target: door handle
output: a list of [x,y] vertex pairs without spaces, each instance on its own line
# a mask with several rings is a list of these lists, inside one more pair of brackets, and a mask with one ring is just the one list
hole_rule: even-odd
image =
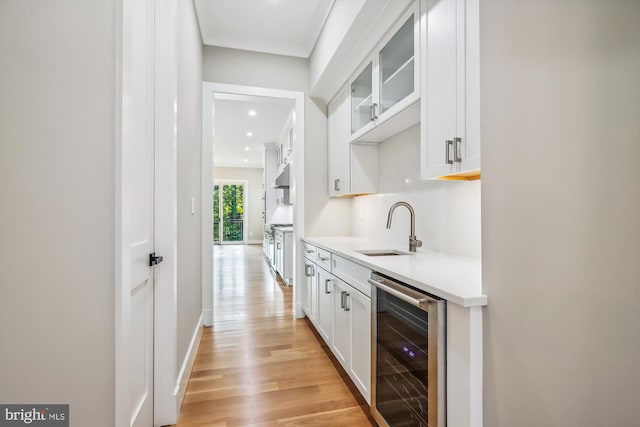
[[149,255],[149,266],[153,266],[158,264],[162,262],[163,261],[163,257],[161,256],[156,256],[156,253],[154,252],[150,254]]
[[454,162],[460,162],[462,161],[461,154],[461,141],[462,141],[460,137],[455,137],[453,141],[454,149]]
[[446,140],[445,143],[445,151],[446,159],[445,157],[446,164],[453,164],[453,160],[451,160],[450,156],[451,146],[453,146],[453,140]]
[[325,279],[325,294],[329,294],[332,292],[329,292],[328,287],[328,283],[332,280],[330,279]]

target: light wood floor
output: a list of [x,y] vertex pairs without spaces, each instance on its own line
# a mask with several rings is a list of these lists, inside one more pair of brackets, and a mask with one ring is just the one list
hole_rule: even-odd
[[264,259],[261,246],[216,246],[214,250],[214,327],[205,329],[183,403],[178,427],[207,426],[370,426],[366,404],[349,380],[344,380],[345,373],[335,366],[326,347],[322,345],[305,319],[294,319],[292,313],[292,290],[274,279]]

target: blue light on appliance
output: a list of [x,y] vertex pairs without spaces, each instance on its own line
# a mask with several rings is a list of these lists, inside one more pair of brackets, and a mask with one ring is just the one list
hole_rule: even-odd
[[402,351],[412,359],[414,358],[415,354],[415,352],[411,349],[406,346],[403,346]]

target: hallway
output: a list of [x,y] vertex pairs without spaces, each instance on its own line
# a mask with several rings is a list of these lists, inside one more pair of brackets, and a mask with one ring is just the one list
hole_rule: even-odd
[[261,246],[229,245],[214,247],[214,327],[205,329],[183,403],[178,427],[207,426],[371,426],[363,409],[369,410],[353,385],[347,386],[305,319],[294,319],[292,312],[292,289],[281,285],[275,280],[264,259]]

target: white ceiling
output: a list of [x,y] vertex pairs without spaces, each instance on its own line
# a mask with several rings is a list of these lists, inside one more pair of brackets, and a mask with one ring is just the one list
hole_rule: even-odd
[[[273,98],[218,93],[214,94],[214,166],[246,167],[263,167],[264,161],[264,143],[279,142],[284,126],[294,106],[294,101]],[[248,111],[256,111],[256,116],[250,116]],[[247,136],[247,132],[252,132],[254,136]]]
[[335,0],[194,0],[203,41],[207,45],[307,58],[309,57],[317,39]]

